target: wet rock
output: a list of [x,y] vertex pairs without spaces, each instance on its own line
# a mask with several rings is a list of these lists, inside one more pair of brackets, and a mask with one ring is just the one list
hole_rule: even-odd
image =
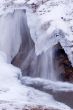
[[72,108],[73,108],[73,100],[72,102],[73,98],[73,91],[55,91],[57,92],[53,92],[53,95],[56,100],[59,101],[63,103],[64,101],[64,103]]
[[55,46],[55,49],[54,54],[55,52],[54,61],[55,69],[57,70],[57,74],[59,74],[58,77],[59,75],[59,80],[67,81],[72,82],[73,82],[73,68],[70,61],[69,60],[67,55],[64,50],[60,44],[60,43]]
[[58,109],[48,107],[38,106],[34,107],[25,107],[21,110],[60,110]]

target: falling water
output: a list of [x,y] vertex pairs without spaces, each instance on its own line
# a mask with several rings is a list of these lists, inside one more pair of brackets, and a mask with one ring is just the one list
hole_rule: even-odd
[[[54,62],[53,55],[54,57],[53,50],[54,52],[53,48],[48,49],[47,52],[44,52],[37,56],[35,52],[35,44],[32,39],[30,35],[30,32],[28,27],[26,18],[25,13],[22,9],[21,13],[19,10],[17,10],[15,11],[13,17],[14,15],[16,19],[13,20],[11,17],[10,20],[11,18],[14,22],[14,20],[19,21],[20,25],[19,23],[18,27],[19,30],[17,31],[21,32],[19,34],[19,38],[21,35],[22,43],[20,47],[20,49],[18,53],[13,60],[12,63],[13,64],[21,68],[22,72],[22,73],[24,76],[39,77],[51,80],[56,81],[57,79],[55,72],[54,66]],[[17,28],[17,24],[16,27],[14,24],[15,28],[14,29],[16,29]],[[18,32],[14,34],[15,35],[17,35]],[[12,30],[14,31],[12,27],[11,30],[12,32]],[[6,17],[8,17],[12,16],[10,15],[8,16]],[[22,13],[22,17],[21,15]],[[19,18],[21,19],[18,19]],[[15,36],[14,37],[15,39]]]
[[54,81],[58,80],[57,79],[57,75],[54,68],[54,52],[53,48],[50,48],[50,50],[49,48],[47,52],[40,54],[42,55],[36,56],[35,51],[36,50],[31,50],[21,65],[21,69],[22,69],[24,74],[23,75],[34,77],[38,77],[48,79]]
[[50,48],[49,52],[49,56],[50,68],[49,66],[50,70],[49,75],[50,73],[49,79],[55,81],[57,80],[57,77],[54,66],[54,49],[52,48]]
[[53,48],[50,48],[47,52],[42,54],[40,58],[40,63],[39,64],[40,66],[39,71],[40,77],[44,78],[55,81],[57,80],[57,77],[55,73],[54,64],[54,57],[52,56],[54,56],[53,52]]

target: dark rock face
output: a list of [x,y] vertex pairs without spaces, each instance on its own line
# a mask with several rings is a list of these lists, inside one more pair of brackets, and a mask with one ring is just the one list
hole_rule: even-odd
[[53,93],[53,95],[56,100],[61,102],[71,107],[72,109],[73,107],[73,91],[57,91]]
[[[56,74],[59,74],[59,79],[65,81],[73,82],[73,68],[70,61],[69,61],[68,57],[65,52],[63,48],[61,47],[60,43],[56,45],[55,48],[55,52],[54,61],[55,65],[54,63],[55,67],[55,69],[58,70],[57,72],[59,72]],[[57,69],[57,68],[58,68],[59,69]]]
[[[28,69],[25,67],[25,63],[26,63],[27,66],[26,60],[29,60],[27,62],[29,62],[29,66],[32,58],[33,58],[33,56],[31,57],[29,56],[29,53],[32,54],[34,50],[34,43],[33,40],[31,39],[31,37],[30,37],[30,32],[27,24],[27,18],[26,18],[26,21],[23,18],[21,22],[20,32],[21,32],[21,40],[22,40],[22,42],[19,51],[12,61],[12,64],[18,67],[20,67],[22,71],[23,72],[25,68]],[[30,57],[28,58],[28,56]],[[24,68],[23,68],[24,65]],[[29,68],[28,71],[29,71]],[[25,61],[25,62],[24,61]],[[23,63],[24,63],[24,64]]]

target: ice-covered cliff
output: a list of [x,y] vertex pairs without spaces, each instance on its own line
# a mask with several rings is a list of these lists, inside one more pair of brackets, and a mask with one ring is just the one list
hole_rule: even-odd
[[[47,56],[49,52],[48,50],[53,46],[59,42],[64,49],[68,56],[72,64],[73,64],[72,55],[72,28],[72,5],[73,1],[62,0],[58,1],[58,0],[49,1],[45,0],[27,0],[12,0],[7,1],[5,0],[1,0],[0,5],[0,56],[0,105],[0,109],[14,110],[17,109],[21,110],[26,108],[30,110],[30,109],[38,107],[38,110],[39,110],[39,106],[46,107],[42,109],[44,109],[47,107],[48,110],[51,108],[52,109],[67,110],[71,110],[71,108],[62,103],[59,102],[54,99],[50,94],[42,92],[39,90],[34,89],[34,85],[36,85],[36,86],[41,84],[42,89],[51,90],[51,89],[56,92],[57,91],[64,91],[73,92],[73,85],[71,84],[58,82],[57,84],[52,81],[47,81],[39,79],[33,79],[26,77],[22,78],[21,71],[20,69],[10,64],[11,61],[17,59],[18,64],[24,63],[25,68],[30,65],[28,65],[30,61],[31,65],[31,60],[36,61],[37,54],[38,55],[42,55],[43,51],[44,52],[43,56],[39,58],[40,62],[43,58],[42,64],[43,62],[44,66],[42,68],[44,72],[45,72],[43,68],[46,68],[44,62],[44,58],[46,58],[46,62],[47,64],[47,59],[46,52],[48,51]],[[36,63],[32,62],[33,66],[32,71],[34,68],[35,64]],[[22,62],[25,60],[26,63]],[[32,87],[27,87],[27,86],[31,86]],[[35,57],[35,58],[32,57],[36,56]]]
[[[43,51],[49,50],[48,49],[49,47],[59,42],[60,42],[61,46],[63,47],[69,58],[73,66],[73,54],[72,56],[73,50],[73,22],[72,24],[73,20],[73,1],[71,0],[56,0],[50,1],[52,0],[46,1],[48,0],[43,0],[39,1],[41,0],[35,1],[32,0],[28,2],[28,6],[30,4],[32,4],[33,12],[35,10],[37,21],[35,21],[35,25],[37,23],[35,30],[36,30],[34,34],[35,35],[37,40],[36,43],[36,53],[39,54]],[[36,5],[33,6],[33,4],[34,4]],[[40,45],[41,43],[41,47]]]

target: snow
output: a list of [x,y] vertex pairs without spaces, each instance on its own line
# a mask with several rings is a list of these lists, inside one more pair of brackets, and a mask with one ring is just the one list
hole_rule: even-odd
[[[8,7],[8,8],[6,7],[7,5],[5,5],[5,0],[4,1],[0,1],[1,5],[0,12],[0,36],[1,34],[0,41],[0,101],[1,101],[0,105],[0,109],[4,109],[2,108],[5,107],[11,110],[11,109],[13,110],[10,105],[11,104],[16,104],[14,105],[22,108],[25,104],[30,105],[41,105],[49,107],[53,107],[62,110],[71,110],[71,108],[62,103],[58,102],[50,95],[46,93],[42,92],[39,91],[30,87],[24,86],[21,84],[20,80],[22,76],[21,74],[21,70],[19,68],[15,67],[9,63],[12,60],[19,50],[21,42],[21,30],[20,32],[21,25],[21,21],[26,18],[25,17],[24,13],[21,8],[16,11],[15,8],[12,7],[12,9]],[[56,7],[53,10],[51,6],[50,11],[51,11],[48,15],[45,11],[45,15],[41,15],[39,11],[41,8],[41,10],[46,6],[44,5],[40,6],[37,11],[34,15],[33,13],[30,9],[30,12],[27,8],[27,16],[28,24],[30,28],[30,32],[33,39],[36,45],[36,50],[38,53],[38,54],[42,52],[47,50],[49,40],[46,44],[48,37],[51,39],[51,35],[55,29],[56,30],[63,29],[64,32],[70,34],[70,32],[67,32],[68,30],[66,23],[60,19],[65,13],[63,10],[65,9],[66,5],[64,7],[63,5]],[[56,82],[54,85],[53,83],[49,81],[50,85],[52,85],[53,88],[60,90],[61,87],[61,90],[66,87],[72,89],[72,85],[65,83],[65,87],[62,83],[59,82],[56,86]],[[13,3],[17,4],[22,4],[26,2],[22,0],[21,2],[18,0],[13,2]],[[46,26],[46,30],[42,31],[44,23]],[[51,23],[50,24],[49,29],[47,26],[47,22]],[[56,14],[58,14],[58,17],[54,17],[53,13]],[[34,1],[31,0],[30,3],[28,0],[28,4],[30,4]],[[8,5],[10,5],[13,5],[11,0],[8,2],[12,3]],[[60,10],[61,12],[60,14],[57,10]],[[72,40],[72,39],[68,37],[68,40]],[[56,41],[52,40],[56,43],[57,43],[57,38]],[[49,4],[49,1],[48,1],[46,5]],[[48,5],[47,7],[46,11],[48,8]],[[36,0],[35,0],[35,4],[36,2]],[[32,23],[30,22],[33,21]],[[50,43],[51,45],[51,40]],[[46,19],[45,17],[46,15]],[[35,34],[35,38],[34,36]],[[40,45],[41,43],[41,47]],[[7,1],[6,2],[7,4]]]
[[[0,102],[1,100],[0,108],[1,110],[4,106],[5,108],[9,107],[8,110],[10,107],[11,106],[7,104],[11,104],[9,103],[14,104],[19,107],[22,107],[27,104],[28,105],[41,105],[49,107],[59,108],[63,110],[64,109],[69,110],[71,109],[67,106],[59,102],[55,101],[51,95],[41,92],[32,88],[21,85],[20,80],[18,80],[18,75],[20,79],[21,77],[21,72],[19,68],[15,67],[10,64],[7,63],[6,58],[6,54],[1,52],[0,55],[0,60],[1,58],[0,63]],[[59,107],[56,106],[58,105]]]
[[[11,13],[8,13],[8,11],[5,13],[4,11],[4,16],[3,14],[0,18],[0,36],[1,34],[0,43],[0,50],[6,53],[8,58],[7,58],[9,62],[12,60],[19,50],[21,42],[21,36],[22,34],[20,28],[22,26],[21,21],[22,18],[24,17],[25,20],[25,16],[22,10],[22,13],[20,9],[20,11],[15,11],[15,15],[14,12],[14,11],[12,8]],[[9,14],[6,14],[7,13]]]
[[[50,1],[52,0],[47,1],[43,4],[39,3],[39,1],[35,0],[38,2],[34,4],[39,4],[38,8],[37,8],[35,13],[30,13],[30,19],[29,16],[28,11],[27,14],[28,24],[30,28],[30,32],[33,39],[35,43],[35,50],[37,55],[41,54],[41,53],[46,51],[51,47],[59,42],[60,42],[61,46],[63,47],[65,51],[68,56],[69,59],[72,64],[73,67],[73,54],[72,56],[73,50],[73,46],[72,48],[73,42],[73,11],[72,13],[73,7],[73,1],[71,0],[72,1],[64,0],[56,0]],[[34,22],[32,23],[31,24],[31,19]],[[34,2],[31,0],[30,0],[30,2]],[[56,35],[58,35],[57,39],[56,36]],[[43,27],[47,26],[46,27],[46,28]]]
[[14,3],[17,4],[25,4],[26,2],[26,0],[14,0]]
[[58,81],[55,82],[55,81],[48,80],[39,78],[23,77],[21,79],[22,84],[23,84],[33,87],[31,86],[36,86],[40,85],[38,86],[42,85],[40,86],[48,90],[59,91],[61,92],[62,91],[66,92],[71,91],[73,91],[73,84],[71,83]]
[[34,4],[32,3],[36,4],[38,2],[35,0],[29,0],[28,3],[29,4]]

